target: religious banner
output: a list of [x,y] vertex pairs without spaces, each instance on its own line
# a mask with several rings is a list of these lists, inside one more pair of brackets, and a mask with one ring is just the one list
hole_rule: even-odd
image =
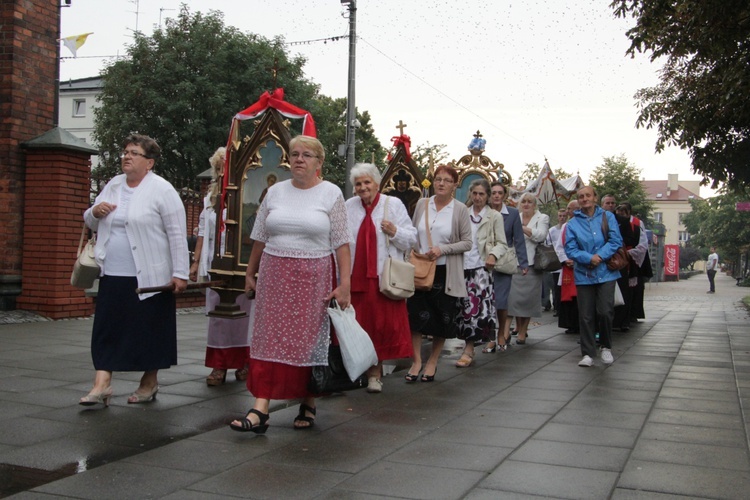
[[664,250],[664,267],[665,281],[679,281],[679,245],[665,245]]

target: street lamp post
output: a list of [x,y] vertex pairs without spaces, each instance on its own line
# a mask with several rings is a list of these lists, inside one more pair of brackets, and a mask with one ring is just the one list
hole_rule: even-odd
[[356,119],[355,94],[355,73],[356,51],[356,0],[341,0],[342,5],[347,5],[349,12],[349,56],[348,79],[348,89],[346,123],[346,156],[345,187],[344,194],[347,199],[351,197],[353,193],[353,187],[349,178],[350,174],[355,162],[355,135],[356,129],[359,125]]

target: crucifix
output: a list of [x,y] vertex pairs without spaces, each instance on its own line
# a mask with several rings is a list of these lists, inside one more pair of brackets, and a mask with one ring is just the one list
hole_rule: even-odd
[[404,135],[404,128],[408,127],[407,126],[407,124],[403,123],[402,120],[399,120],[399,124],[394,128],[398,128],[400,131],[400,135]]
[[477,130],[476,134],[475,134],[472,136],[476,138],[479,139],[483,137],[479,130]]

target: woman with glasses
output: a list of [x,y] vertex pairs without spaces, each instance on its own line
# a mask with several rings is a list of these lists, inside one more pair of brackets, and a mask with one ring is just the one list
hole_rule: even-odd
[[313,428],[316,412],[315,394],[307,389],[314,365],[327,365],[330,325],[326,310],[331,299],[335,299],[343,310],[350,304],[350,235],[345,204],[340,188],[320,178],[325,155],[322,143],[313,137],[297,136],[289,143],[291,179],[274,183],[268,190],[260,206],[251,236],[253,245],[247,268],[245,291],[255,295],[255,320],[250,347],[250,360],[247,387],[255,398],[252,408],[245,416],[230,423],[231,429],[242,432],[265,433],[268,427],[270,399],[302,399],[299,412],[293,423],[294,429],[303,430]]
[[472,249],[464,254],[464,272],[468,296],[460,299],[458,320],[459,338],[466,342],[462,355],[456,363],[456,367],[463,368],[470,366],[474,359],[475,343],[486,342],[494,338],[497,322],[493,288],[492,271],[497,259],[507,252],[507,246],[502,215],[488,206],[490,183],[484,179],[479,179],[472,182],[469,188],[469,199],[467,203],[470,215],[472,238]]
[[[240,294],[236,299],[236,304],[248,315],[241,318],[224,318],[217,316],[208,316],[207,346],[204,365],[213,369],[206,379],[207,386],[218,386],[225,383],[228,369],[235,369],[234,375],[237,381],[246,381],[248,371],[247,366],[249,351],[248,337],[253,303],[246,295]],[[207,195],[204,200],[204,208],[199,217],[199,229],[194,261],[190,269],[190,279],[194,281],[210,281],[209,270],[214,256],[217,222],[217,215],[214,207],[218,205],[218,197],[220,193],[220,180],[222,176],[225,161],[226,147],[219,147],[210,159],[212,179]],[[209,288],[206,292],[206,313],[212,311],[221,302],[217,292]],[[220,245],[221,253],[224,254],[225,238],[221,237]]]
[[[419,252],[436,262],[434,283],[430,291],[417,291],[407,302],[413,347],[413,363],[405,377],[407,382],[434,382],[439,356],[446,339],[457,337],[456,316],[458,312],[458,298],[466,297],[467,293],[463,270],[463,254],[472,248],[472,235],[468,210],[465,205],[454,200],[453,195],[458,179],[458,173],[451,165],[440,165],[434,172],[434,196],[418,201],[412,220],[418,234],[417,245]],[[432,346],[430,354],[423,367],[422,352],[422,335],[432,336]]]
[[96,372],[94,385],[89,394],[80,400],[81,406],[107,405],[113,393],[111,385],[113,371],[144,371],[138,387],[126,401],[131,404],[154,401],[159,390],[157,372],[177,363],[175,298],[172,292],[136,294],[134,289],[172,284],[175,294],[186,290],[189,268],[184,204],[172,185],[151,171],[161,152],[158,145],[151,137],[134,134],[125,139],[121,156],[122,174],[113,178],[96,198],[94,205],[83,213],[86,225],[98,234],[94,257],[101,268],[92,337],[92,356]]
[[410,357],[412,352],[411,335],[405,299],[393,300],[380,293],[379,278],[388,257],[404,261],[404,253],[412,248],[416,241],[416,230],[412,225],[405,207],[399,198],[380,194],[378,190],[382,176],[374,164],[360,163],[351,168],[350,178],[356,195],[346,202],[350,230],[354,236],[350,246],[353,263],[351,280],[352,300],[358,322],[372,339],[378,358],[378,364],[369,369],[367,391],[371,393],[382,393],[382,361]]

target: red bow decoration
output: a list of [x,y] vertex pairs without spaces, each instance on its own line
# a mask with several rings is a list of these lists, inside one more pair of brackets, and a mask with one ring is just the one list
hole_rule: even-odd
[[[405,152],[405,156],[407,164],[411,161],[410,142],[410,136],[403,134],[401,135],[392,137],[393,147],[396,148],[400,145],[403,145]],[[387,159],[389,162],[392,158],[392,155],[389,151],[389,154]]]

